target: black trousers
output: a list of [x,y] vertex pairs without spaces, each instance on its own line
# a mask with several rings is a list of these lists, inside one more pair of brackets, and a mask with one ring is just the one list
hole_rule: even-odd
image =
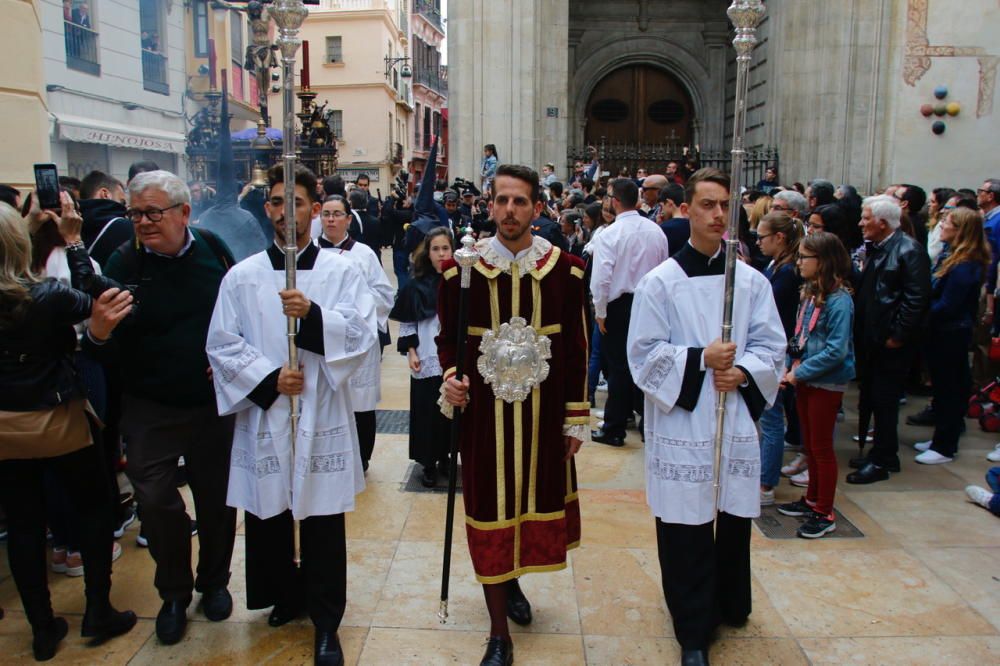
[[932,382],[935,426],[931,449],[945,456],[952,457],[957,451],[972,384],[969,360],[969,348],[971,341],[971,329],[959,330],[935,331],[928,338],[933,340],[926,349],[925,358]]
[[750,520],[719,512],[717,533],[713,536],[713,523],[690,525],[666,523],[656,519],[657,540],[664,595],[671,615],[677,639],[683,650],[706,649],[715,627],[722,621],[732,624],[741,624],[751,613]]
[[376,434],[376,414],[375,410],[361,412],[354,412],[356,427],[359,439],[360,451],[364,469],[367,470],[374,449]]
[[339,628],[346,606],[347,551],[344,514],[308,517],[300,522],[301,571],[296,565],[294,559],[294,523],[290,510],[268,519],[261,519],[249,513],[245,514],[246,569],[247,606],[251,609],[267,608],[279,603],[301,605],[304,601],[314,625],[320,629],[334,632]]
[[875,432],[873,446],[868,456],[869,460],[875,464],[884,467],[894,467],[899,464],[898,451],[898,423],[899,401],[903,396],[905,379],[909,370],[913,350],[905,346],[898,349],[869,349],[864,356],[860,376],[859,411],[870,412],[873,416]]
[[[127,472],[142,510],[143,527],[156,567],[154,583],[163,601],[189,598],[194,588],[200,592],[226,586],[230,576],[230,567],[235,536],[236,510],[226,505],[230,456],[232,446],[234,417],[218,417],[215,405],[195,408],[176,408],[127,395],[123,396],[122,432],[129,438]],[[177,464],[180,456],[184,456],[189,485],[193,496],[198,520],[199,555],[196,580],[191,571],[192,545],[189,516],[176,485]]]
[[606,332],[602,340],[602,353],[605,357],[608,374],[608,391],[604,415],[604,430],[609,436],[625,436],[626,420],[635,412],[642,413],[643,407],[643,396],[635,385],[627,362],[627,339],[633,299],[633,294],[626,294],[608,303],[605,325]]
[[408,451],[410,459],[418,463],[424,468],[431,467],[440,462],[447,462],[450,451],[450,435],[451,421],[442,414],[437,403],[442,382],[441,376],[420,379],[410,378],[409,446]]
[[74,517],[78,524],[80,550],[85,565],[84,574],[87,603],[102,605],[108,603],[111,584],[111,559],[114,527],[104,458],[99,444],[95,444],[56,458],[0,461],[0,501],[7,515],[8,527],[8,561],[29,623],[35,628],[47,626],[53,616],[47,581],[45,496],[43,478],[46,469],[53,473],[73,500]]

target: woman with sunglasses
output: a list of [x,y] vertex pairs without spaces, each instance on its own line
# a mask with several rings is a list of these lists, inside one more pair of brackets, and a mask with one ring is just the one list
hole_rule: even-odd
[[848,383],[854,377],[853,324],[854,307],[849,284],[851,265],[846,249],[836,236],[827,232],[818,232],[806,236],[800,244],[797,261],[800,274],[804,281],[801,300],[789,349],[791,368],[785,376],[784,383],[795,387],[802,439],[810,474],[805,495],[799,500],[778,506],[778,511],[784,515],[806,517],[805,522],[797,529],[797,535],[804,538],[820,538],[836,529],[834,506],[838,469],[833,447],[833,435],[838,410]]

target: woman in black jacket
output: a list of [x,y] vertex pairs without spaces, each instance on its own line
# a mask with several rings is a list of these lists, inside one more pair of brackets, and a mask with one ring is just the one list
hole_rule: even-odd
[[[81,551],[85,565],[86,605],[81,634],[98,643],[131,630],[136,621],[135,613],[115,611],[110,602],[114,499],[110,495],[103,457],[93,437],[89,417],[92,413],[71,358],[77,342],[73,325],[91,316],[94,328],[111,326],[127,315],[132,305],[129,292],[109,291],[96,299],[53,280],[41,280],[31,272],[31,245],[25,220],[10,206],[0,203],[0,499],[8,518],[8,559],[33,635],[33,654],[38,661],[50,659],[68,629],[65,619],[53,615],[47,583],[46,567],[43,469],[52,469],[74,500],[81,533]],[[63,206],[72,206],[72,201],[64,194]]]

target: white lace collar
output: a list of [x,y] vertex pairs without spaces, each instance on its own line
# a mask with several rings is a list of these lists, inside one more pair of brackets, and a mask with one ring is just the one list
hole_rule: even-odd
[[552,244],[543,238],[534,235],[531,247],[519,253],[516,257],[494,237],[480,240],[476,244],[476,248],[483,262],[506,273],[511,274],[511,265],[516,264],[519,270],[519,274],[523,275],[537,268],[539,262],[552,250]]

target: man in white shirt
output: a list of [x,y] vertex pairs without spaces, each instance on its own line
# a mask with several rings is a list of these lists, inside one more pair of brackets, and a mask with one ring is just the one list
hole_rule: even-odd
[[642,396],[635,386],[627,363],[626,346],[634,290],[639,280],[669,256],[667,239],[656,223],[641,216],[637,210],[639,191],[635,182],[627,179],[616,179],[612,187],[612,205],[617,219],[593,243],[594,257],[591,281],[591,289],[597,322],[603,337],[602,348],[608,368],[608,395],[603,428],[592,432],[592,441],[615,446],[624,446],[626,420],[636,411],[642,412]]

